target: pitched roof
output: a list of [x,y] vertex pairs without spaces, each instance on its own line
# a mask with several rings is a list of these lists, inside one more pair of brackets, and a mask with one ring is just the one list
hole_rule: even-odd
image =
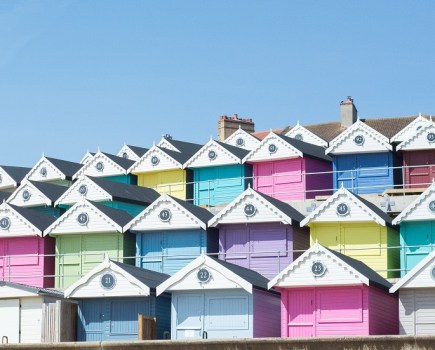
[[241,160],[251,151],[245,149],[227,144],[219,141],[214,141],[228,151]]
[[6,201],[11,195],[11,193],[10,192],[0,191],[0,202]]
[[43,231],[48,227],[55,221],[57,220],[57,218],[35,210],[21,207],[10,204],[9,204],[11,208],[12,208],[18,213],[31,223],[38,229],[42,231]]
[[65,175],[67,179],[72,179],[73,175],[82,168],[83,164],[58,159],[54,158],[46,157],[44,158],[46,159],[51,163]]
[[63,292],[60,290],[49,288],[44,288],[32,286],[14,282],[0,281],[0,287],[4,286],[13,288],[40,295],[43,295],[56,297],[63,298]]
[[181,152],[184,153],[190,154],[190,156],[197,152],[203,145],[173,139],[169,137],[164,137],[165,140],[171,144],[177,149]]
[[126,145],[130,150],[131,150],[139,157],[143,156],[148,150],[147,148],[139,147],[138,146]]
[[204,208],[195,205],[183,200],[174,197],[169,195],[166,195],[169,197],[177,203],[195,216],[202,221],[207,224],[207,222],[214,216],[211,212]]
[[92,201],[88,200],[89,204],[90,203],[103,213],[106,215],[117,224],[122,227],[126,224],[134,218],[127,212],[123,210],[119,209],[112,208],[102,204]]
[[299,140],[285,136],[280,134],[275,134],[279,137],[300,151],[305,155],[308,155],[317,158],[329,161],[333,161],[331,157],[325,154],[325,150],[323,147],[319,146]]
[[100,152],[103,154],[108,158],[124,169],[127,170],[136,162],[133,160],[121,157],[119,157],[115,155],[103,152]]
[[181,152],[174,151],[169,149],[157,146],[155,147],[157,148],[168,155],[169,156],[182,165],[183,164],[189,159],[192,157],[192,154],[188,152],[181,151]]
[[262,140],[272,131],[277,134],[282,133],[289,128],[279,128],[277,129],[270,130],[264,131],[260,131],[252,133],[250,134],[260,140]]
[[117,262],[111,259],[111,262],[119,267],[149,287],[154,289],[160,284],[170,277],[169,275],[162,273],[130,265],[123,263]]
[[268,201],[285,214],[289,216],[291,219],[296,221],[300,223],[305,217],[305,216],[288,203],[284,202],[269,196],[263,193],[256,191],[255,191],[258,195],[262,197]]
[[10,166],[0,166],[15,182],[19,185],[26,175],[30,172],[31,168],[24,167]]
[[306,129],[328,142],[328,143],[340,134],[341,132],[345,130],[346,129],[342,127],[340,122],[331,122],[329,123],[314,124],[308,125],[303,125]]
[[118,200],[132,202],[140,204],[147,204],[151,203],[155,200],[160,197],[160,194],[156,191],[150,188],[128,184],[121,183],[108,180],[101,178],[88,176],[93,182],[104,190],[111,195],[113,199]]
[[66,191],[68,190],[68,187],[44,182],[36,181],[29,180],[30,183],[48,198],[53,203]]

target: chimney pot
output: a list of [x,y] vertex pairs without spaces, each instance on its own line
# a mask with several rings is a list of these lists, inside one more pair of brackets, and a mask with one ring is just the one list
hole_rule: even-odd
[[342,101],[340,102],[341,110],[341,126],[345,128],[347,128],[357,121],[358,116],[357,115],[358,113],[356,108],[351,97],[352,96],[347,96],[347,97],[346,101]]

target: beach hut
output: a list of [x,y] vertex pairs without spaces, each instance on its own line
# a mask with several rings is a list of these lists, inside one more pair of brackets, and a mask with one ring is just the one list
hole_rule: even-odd
[[57,219],[53,216],[50,216],[33,210],[16,206],[3,202],[0,206],[0,280],[11,282],[15,282],[40,287],[54,287],[54,239],[50,237],[46,237],[43,232],[51,224]]
[[426,256],[434,249],[435,245],[435,185],[433,182],[428,188],[405,208],[393,221],[393,225],[400,225],[400,255],[401,277],[403,277]]
[[399,333],[402,335],[429,335],[433,336],[435,331],[435,251],[433,251],[425,257],[410,271],[389,289],[391,293],[399,292]]
[[135,245],[135,239],[133,235],[123,231],[123,226],[133,218],[130,214],[122,210],[109,207],[86,199],[82,199],[71,207],[45,230],[45,234],[55,238],[56,257],[55,262],[56,279],[54,284],[58,288],[65,288],[69,286],[100,263],[106,253],[112,258],[122,262],[130,262],[134,265]]
[[62,292],[58,290],[38,287],[17,283],[0,281],[0,338],[3,343],[49,343],[63,341],[75,341],[75,331],[70,329],[70,325],[74,323],[75,317],[76,304],[64,301]]
[[11,192],[15,191],[16,188],[20,185],[22,181],[31,169],[26,167],[8,166],[0,166],[0,191]]
[[49,157],[43,155],[40,159],[31,169],[28,173],[25,178],[33,181],[48,182],[54,184],[66,186],[70,186],[72,183],[74,174],[78,172],[82,168],[82,164]]
[[218,253],[218,234],[216,229],[207,227],[207,222],[214,216],[208,210],[171,196],[164,194],[152,203],[142,212],[135,217],[124,227],[124,231],[128,231],[136,235],[136,266],[171,275],[178,271],[202,253]]
[[53,216],[58,217],[65,211],[61,208],[57,207],[55,203],[62,194],[64,194],[68,187],[60,185],[50,184],[52,183],[28,180],[24,180],[21,184],[10,196],[7,201],[9,203],[18,206],[35,210]]
[[197,339],[276,337],[280,335],[280,295],[276,292],[267,290],[268,279],[254,271],[207,256],[201,255],[178,272],[157,287],[157,295],[167,292],[172,293],[171,320],[171,339]]
[[254,183],[254,189],[275,198],[282,200],[300,200],[313,198],[317,195],[327,195],[332,193],[332,167],[331,158],[325,154],[325,149],[319,146],[271,132],[270,132],[255,149],[254,149],[245,157],[243,161],[253,165]]
[[195,144],[171,139],[167,137],[163,137],[159,144],[151,147],[128,171],[138,177],[138,185],[154,189],[161,194],[167,194],[185,200],[192,200],[193,196],[192,190],[193,186],[192,179],[193,181],[192,171],[189,169],[183,169],[183,164],[202,146]]
[[385,278],[399,277],[400,261],[399,243],[400,241],[399,234],[392,226],[392,219],[378,207],[362,197],[353,193],[342,187],[314,210],[301,222],[301,226],[310,226],[310,240],[312,245],[317,241],[328,248],[362,261]]
[[297,125],[290,129],[285,135],[285,136],[296,139],[297,140],[302,141],[319,146],[325,148],[329,147],[328,146],[328,142],[305,127],[299,124],[299,120],[297,124]]
[[184,164],[184,168],[192,169],[194,181],[194,204],[213,206],[225,204],[230,202],[247,188],[248,184],[252,183],[252,166],[243,163],[243,159],[250,151],[241,148],[217,141],[212,139],[199,150]]
[[261,141],[261,140],[256,137],[252,134],[244,130],[239,126],[239,129],[232,134],[223,141],[225,143],[233,146],[238,147],[249,150],[256,148]]
[[398,334],[398,302],[397,295],[389,293],[390,283],[362,262],[326,248],[316,242],[313,246],[288,266],[269,282],[269,288],[275,288],[281,292],[281,336],[292,338],[331,337],[381,335],[389,335]]
[[156,338],[163,339],[164,335],[170,336],[170,295],[165,293],[156,298],[156,287],[167,279],[168,275],[135,267],[111,260],[106,256],[103,261],[64,291],[65,298],[78,301],[77,334],[77,341],[114,341],[137,340],[139,336],[138,330],[139,326],[139,315],[154,318],[156,322]]
[[139,160],[148,150],[148,148],[146,148],[135,146],[124,144],[124,146],[120,149],[116,155],[116,156],[128,159],[135,161]]
[[61,208],[67,209],[84,198],[100,203],[113,208],[124,210],[135,216],[139,213],[152,202],[160,196],[155,190],[148,188],[113,181],[102,178],[87,176],[82,176],[71,186],[56,200],[55,205]]
[[257,271],[269,279],[273,277],[309,247],[309,229],[300,227],[300,222],[305,218],[302,214],[290,205],[249,188],[240,195],[214,216],[208,223],[208,227],[217,227],[219,231],[219,259]]
[[98,151],[91,159],[87,160],[81,169],[74,173],[73,178],[75,180],[84,175],[103,178],[116,182],[137,185],[137,180],[136,176],[128,173],[128,169],[134,164],[134,161],[129,159]]

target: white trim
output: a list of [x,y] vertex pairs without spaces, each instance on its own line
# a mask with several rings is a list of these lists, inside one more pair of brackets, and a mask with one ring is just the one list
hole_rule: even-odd
[[[42,202],[37,204],[40,205],[44,205],[51,206],[52,204],[51,200],[45,195],[37,188],[27,179],[24,179],[22,183],[20,185],[11,195],[6,201],[7,203],[11,203],[16,198],[21,191],[27,187],[29,187],[32,191],[31,195],[34,196],[34,195],[38,195],[44,199],[46,199]],[[22,204],[18,206],[25,207],[30,207],[35,205],[29,205],[27,206]]]
[[29,180],[31,176],[35,173],[39,166],[45,162],[51,166],[56,171],[57,171],[60,176],[60,178],[56,177],[48,177],[47,180],[38,180],[41,181],[51,181],[60,179],[61,180],[66,180],[66,175],[61,171],[43,155],[40,159],[30,170],[26,175],[24,178]]
[[[154,145],[128,169],[128,173],[137,174],[146,172],[150,172],[168,170],[174,170],[183,169],[183,164],[179,162],[172,157],[161,149],[160,146]],[[174,168],[166,168],[162,169],[159,165],[160,163],[155,166],[150,167],[146,166],[144,168],[143,164],[146,160],[150,159],[155,153],[161,157],[166,158],[170,162],[174,164]],[[177,152],[176,150],[171,152]]]
[[285,214],[271,203],[264,197],[260,195],[254,190],[252,188],[248,188],[220,211],[212,218],[208,222],[208,227],[214,227],[218,226],[221,220],[231,214],[232,209],[233,209],[241,203],[249,196],[253,196],[256,201],[263,202],[267,201],[268,205],[269,206],[273,207],[273,213],[276,217],[276,221],[285,224],[292,225],[292,220],[289,216]]
[[[113,200],[113,198],[108,192],[104,190],[93,181],[87,176],[82,174],[77,180],[77,181],[72,184],[62,195],[62,196],[57,199],[53,205],[57,206],[61,204],[67,205],[76,203],[74,202],[63,202],[71,193],[78,190],[81,185],[85,185],[89,186],[91,182],[93,187],[94,186],[98,188],[103,194],[104,195],[106,195],[107,199]],[[84,199],[87,196],[83,196]]]
[[[35,226],[7,203],[5,202],[4,202],[0,204],[0,214],[4,211],[7,215],[7,211],[11,211],[12,213],[18,217],[18,219],[28,226],[31,230],[36,231],[36,236],[44,237],[44,235],[43,231],[39,229]],[[13,237],[17,237],[34,236],[35,234],[28,234],[27,232],[23,234],[21,233],[16,233],[16,232],[11,235],[4,232],[6,231],[0,230],[0,237],[9,238]],[[28,210],[32,210],[30,209],[25,209]]]
[[156,295],[158,296],[175,285],[183,279],[188,273],[193,271],[203,265],[207,267],[211,268],[217,271],[227,278],[228,280],[233,282],[241,288],[252,294],[252,284],[247,281],[214,260],[203,254],[202,254],[187,265],[165,281],[156,287]]
[[425,118],[420,114],[415,119],[403,128],[397,133],[392,137],[390,138],[390,142],[402,142],[406,140],[400,137],[408,134],[406,133],[410,133],[414,135],[417,130],[410,130],[414,128],[415,128],[416,125],[421,124],[421,126],[427,125],[431,123],[431,121]]
[[[250,148],[244,147],[249,143],[251,143],[257,145],[262,141],[255,137],[251,134],[239,127],[239,129],[232,134],[223,141],[223,143],[233,146],[248,150],[252,150]],[[234,143],[233,145],[232,140],[236,140],[240,138],[246,138],[249,140],[244,140],[244,145],[240,146]]]
[[183,169],[190,167],[195,167],[195,163],[200,157],[203,154],[211,147],[215,147],[216,148],[230,159],[233,161],[223,163],[219,160],[223,157],[219,156],[220,159],[214,161],[207,166],[202,165],[198,167],[207,167],[227,165],[238,164],[242,164],[243,162],[242,160],[216,142],[215,140],[211,139],[203,146],[190,158],[183,164]]
[[110,164],[120,172],[116,174],[112,174],[102,175],[105,176],[128,175],[128,171],[123,168],[100,151],[98,151],[94,156],[75,173],[72,178],[74,180],[83,175],[89,175],[85,173],[87,172],[87,170],[94,166],[99,159],[103,159],[105,161]]
[[375,213],[357,198],[349,191],[346,188],[342,187],[338,190],[312,212],[301,221],[300,226],[302,227],[314,221],[316,221],[319,216],[321,216],[324,211],[341,196],[343,195],[351,200],[362,209],[369,215],[373,217],[374,221],[383,226],[387,225],[386,224],[385,220]]
[[[279,284],[283,279],[287,277],[300,266],[300,264],[310,258],[314,254],[322,253],[334,260],[339,260],[343,266],[343,269],[347,271],[359,280],[357,281],[368,286],[370,282],[368,278],[360,273],[362,272],[356,270],[338,257],[329,251],[323,246],[316,242],[306,251],[299,257],[290,264],[285,268],[276,276],[268,282],[268,290]],[[290,287],[299,287],[299,285],[293,285]],[[355,283],[350,284],[354,285]]]
[[[402,150],[402,151],[415,150],[420,150],[431,149],[435,148],[435,143],[431,143],[432,148],[431,146],[425,147],[421,147],[417,144],[418,147],[408,147],[417,142],[418,143],[419,141],[428,130],[431,130],[434,134],[435,132],[435,122],[431,122],[425,126],[421,127],[417,132],[411,135],[408,139],[403,141],[397,145],[397,151]],[[427,143],[427,140],[425,140],[424,143]]]
[[[303,126],[299,124],[297,124],[297,125],[288,131],[285,135],[286,136],[291,138],[295,138],[295,134],[299,133],[303,135],[303,139],[302,141],[320,146],[320,147],[327,148],[328,146],[328,142],[312,132],[307,129]],[[311,142],[307,139],[311,138],[316,141],[315,142]]]

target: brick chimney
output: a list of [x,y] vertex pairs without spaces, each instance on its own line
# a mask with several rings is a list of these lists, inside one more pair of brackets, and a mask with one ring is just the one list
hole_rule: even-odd
[[247,118],[243,119],[239,118],[237,114],[230,117],[223,115],[219,118],[218,123],[218,140],[223,141],[239,129],[239,127],[249,133],[253,133],[255,130],[255,125],[251,118]]
[[353,102],[353,99],[349,95],[346,100],[347,101],[342,101],[340,102],[341,112],[341,125],[343,128],[347,128],[357,121],[357,110]]

